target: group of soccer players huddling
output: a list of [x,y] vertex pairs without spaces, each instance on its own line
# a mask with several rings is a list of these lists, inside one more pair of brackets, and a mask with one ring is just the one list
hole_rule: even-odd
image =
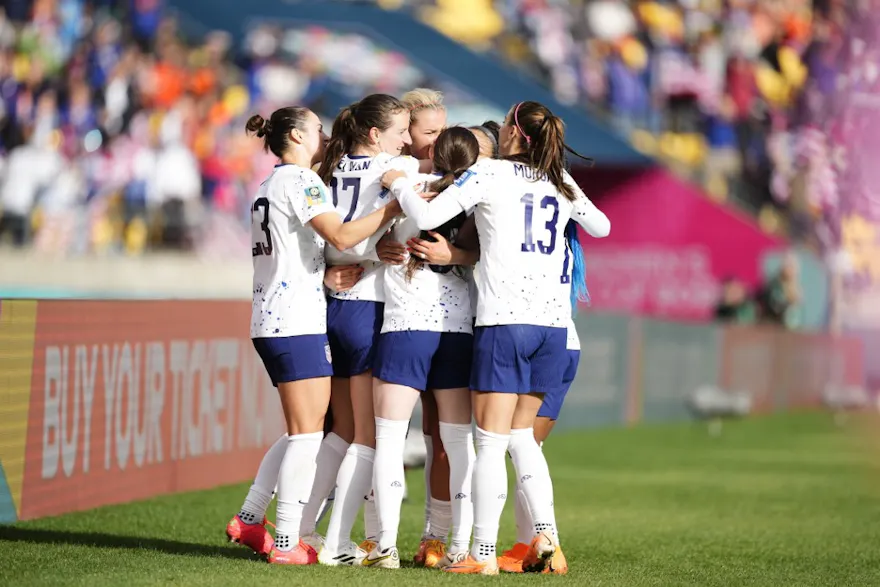
[[[426,521],[415,564],[455,573],[541,572],[564,574],[567,570],[555,522],[552,482],[541,445],[553,426],[577,369],[579,343],[572,319],[573,306],[586,295],[577,224],[593,237],[608,236],[611,224],[565,172],[565,150],[563,121],[539,102],[515,103],[501,124],[491,122],[475,127],[448,126],[440,92],[418,88],[399,99],[385,94],[370,95],[339,112],[328,140],[318,116],[304,107],[277,109],[268,120],[255,114],[246,125],[280,161],[261,186],[252,203],[253,305],[250,337],[278,391],[288,431],[267,452],[239,513],[227,524],[227,537],[255,550],[273,564],[315,564],[399,568],[398,532],[405,489],[404,446],[415,403],[421,398],[428,457],[426,465]],[[499,556],[496,551],[500,519],[507,495],[506,454],[516,469],[517,544]],[[352,528],[363,504],[366,538],[358,545],[352,541]],[[335,491],[326,536],[316,534],[317,520]],[[274,495],[277,499],[275,538],[268,532],[265,513]]]

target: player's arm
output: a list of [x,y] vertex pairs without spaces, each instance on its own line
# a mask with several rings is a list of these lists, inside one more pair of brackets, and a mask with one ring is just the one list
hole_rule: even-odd
[[420,194],[416,193],[403,172],[392,170],[385,173],[382,178],[382,182],[396,197],[407,217],[414,221],[420,230],[429,230],[439,226],[462,212],[464,208],[457,198],[446,190],[429,203]]
[[358,220],[344,223],[337,213],[327,193],[326,187],[315,174],[313,182],[293,182],[285,186],[285,196],[291,207],[293,212],[304,225],[309,225],[326,241],[339,250],[348,249],[371,236],[396,217],[402,211],[398,202],[392,201],[387,205]]
[[391,201],[389,204],[360,219],[344,223],[339,215],[335,211],[323,213],[311,219],[310,224],[315,231],[330,244],[340,250],[350,249],[379,231],[401,213],[401,207],[397,201]]
[[378,243],[393,225],[394,219],[389,223],[384,225],[375,233],[371,235],[366,239],[358,243],[347,251],[358,256],[369,256],[376,261],[381,261],[376,250]]
[[472,266],[476,264],[479,259],[480,254],[479,250],[465,250],[454,245],[438,233],[429,230],[429,235],[436,240],[432,241],[415,237],[409,240],[407,244],[411,252],[428,263],[434,265],[455,265]]
[[610,233],[610,221],[606,215],[597,208],[574,181],[571,177],[566,174],[565,181],[574,191],[576,199],[573,202],[572,219],[583,228],[590,235],[597,238],[602,238],[607,237]]

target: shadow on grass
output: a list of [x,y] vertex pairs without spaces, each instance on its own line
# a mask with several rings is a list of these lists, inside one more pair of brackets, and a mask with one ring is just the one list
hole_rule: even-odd
[[245,548],[237,546],[216,546],[161,539],[108,534],[99,532],[76,532],[28,528],[0,525],[0,542],[23,542],[53,544],[66,544],[102,548],[117,548],[137,550],[150,550],[177,555],[217,557],[246,560],[259,560],[256,554]]

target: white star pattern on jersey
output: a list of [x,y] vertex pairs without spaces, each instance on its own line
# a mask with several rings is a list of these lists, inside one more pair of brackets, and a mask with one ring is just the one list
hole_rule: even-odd
[[[452,186],[430,203],[425,202],[402,180],[396,181],[392,188],[406,214],[421,228],[437,226],[462,211],[475,207],[475,216],[481,250],[478,287],[477,326],[520,324],[565,328],[571,319],[571,308],[567,289],[561,287],[565,254],[564,229],[569,219],[573,218],[591,235],[601,237],[610,233],[610,222],[578,188],[573,202],[560,195],[552,184],[526,165],[504,160],[485,159],[478,162]],[[576,186],[569,176],[566,181]]]
[[[381,177],[387,170],[398,169],[412,176],[418,174],[419,161],[410,156],[394,156],[384,152],[374,157],[344,155],[334,171],[330,186],[336,211],[345,222],[359,219],[388,204],[389,195],[381,184]],[[384,265],[379,261],[375,249],[376,244],[388,229],[385,225],[371,237],[351,249],[340,251],[329,245],[324,249],[327,262],[330,266],[353,264],[362,264],[364,271],[358,283],[348,291],[333,293],[333,297],[345,300],[362,300],[384,302]]]
[[250,333],[251,337],[282,337],[312,334],[326,333],[326,302],[323,289],[324,263],[324,240],[307,224],[318,215],[335,211],[328,192],[318,175],[312,171],[295,165],[279,165],[260,187],[252,203],[251,220],[251,234],[254,272],[253,281],[253,300]]
[[[386,265],[384,278],[385,305],[382,332],[412,331],[453,332],[471,333],[473,320],[468,282],[468,273],[462,275],[451,266],[433,268],[425,264],[414,273],[410,282],[406,279],[407,267],[406,261],[403,265]],[[405,218],[393,228],[393,237],[397,242],[404,243],[421,232],[414,221]],[[427,189],[427,185],[440,177],[436,175],[420,174],[410,181],[415,190],[421,192]],[[470,268],[464,268],[469,273]]]

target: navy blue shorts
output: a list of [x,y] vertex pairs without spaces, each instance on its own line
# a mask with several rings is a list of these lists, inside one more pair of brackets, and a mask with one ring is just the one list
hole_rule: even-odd
[[347,378],[370,371],[373,367],[375,352],[383,321],[384,304],[380,302],[357,300],[341,300],[330,297],[327,303],[327,335],[330,345],[332,357],[333,376]]
[[494,326],[477,327],[474,336],[474,351],[470,385],[471,391],[506,392],[521,394],[533,392],[547,393],[560,387],[568,360],[566,352],[567,340],[567,329],[530,325],[500,325]]
[[552,391],[547,392],[543,399],[543,403],[538,413],[538,417],[547,417],[554,421],[558,419],[565,398],[575,378],[577,372],[580,354],[580,350],[567,350],[568,365],[564,373],[562,386]]
[[473,352],[473,335],[465,333],[418,331],[401,331],[381,334],[379,340],[374,373],[375,377],[389,383],[408,386],[418,390],[468,388]]
[[326,334],[303,335],[284,337],[268,337],[251,339],[265,367],[274,387],[279,384],[313,378],[330,376],[332,372],[330,348]]

